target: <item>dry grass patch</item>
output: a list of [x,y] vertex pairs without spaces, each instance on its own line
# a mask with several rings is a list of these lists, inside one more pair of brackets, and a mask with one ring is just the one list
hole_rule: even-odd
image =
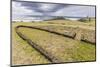
[[[95,60],[95,45],[94,45],[87,43],[75,40],[68,38],[53,34],[43,31],[37,30],[32,30],[28,29],[24,28],[26,29],[20,29],[20,32],[27,36],[28,37],[34,42],[38,44],[42,47],[47,51],[52,53],[52,54],[58,58],[63,62],[67,62],[82,61],[90,61]],[[57,21],[57,20],[55,21],[50,21],[34,22],[35,23],[30,22],[26,23],[24,22],[20,22],[12,23],[12,61],[13,65],[28,64],[39,64],[50,63],[47,59],[38,52],[33,48],[26,42],[19,37],[16,33],[15,31],[15,27],[19,25],[31,26],[42,27],[52,27],[53,29],[54,30],[58,32],[63,33],[66,31],[66,27],[79,27],[87,29],[91,29],[94,30],[95,28],[95,21],[92,22],[94,23],[81,23],[78,21],[67,21],[63,20]],[[52,22],[52,24],[49,23]]]

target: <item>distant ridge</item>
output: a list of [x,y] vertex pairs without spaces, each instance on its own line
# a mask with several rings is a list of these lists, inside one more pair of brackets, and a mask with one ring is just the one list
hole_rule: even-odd
[[56,17],[51,19],[45,20],[43,21],[54,20],[67,20],[63,17]]

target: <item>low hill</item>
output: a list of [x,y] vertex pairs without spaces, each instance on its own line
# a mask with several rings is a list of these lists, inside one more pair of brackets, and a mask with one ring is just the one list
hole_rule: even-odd
[[93,17],[85,17],[87,18],[82,18],[77,21],[86,22],[91,22],[95,21],[95,18]]

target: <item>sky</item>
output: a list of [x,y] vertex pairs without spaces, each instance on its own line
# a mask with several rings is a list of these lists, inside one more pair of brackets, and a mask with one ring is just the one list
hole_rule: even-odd
[[[61,16],[76,17],[87,17],[87,16],[91,17],[95,17],[95,7],[93,6],[88,6],[76,5],[64,4],[60,4],[46,3],[32,2],[17,1],[12,1],[12,19],[13,21],[18,20],[16,21],[20,20],[24,20],[28,21],[26,20],[34,21],[45,20],[55,18],[53,17],[49,17],[52,16]],[[74,17],[73,19],[75,19]]]

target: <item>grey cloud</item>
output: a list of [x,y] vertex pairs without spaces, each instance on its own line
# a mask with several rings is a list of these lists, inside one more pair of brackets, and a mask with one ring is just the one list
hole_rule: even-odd
[[[91,16],[95,16],[95,7],[87,6],[74,5],[64,4],[57,4],[45,3],[31,2],[18,1],[14,1],[17,2],[21,4],[20,8],[21,7],[25,7],[26,10],[30,10],[33,12],[29,14],[28,12],[28,14],[23,12],[24,17],[26,18],[31,17],[32,18],[33,16],[36,20],[36,18],[39,19],[50,19],[52,18],[48,16],[54,16],[52,17],[57,16],[66,16],[75,17],[73,16],[78,17],[76,16],[80,17],[84,17],[88,15]],[[16,10],[17,13],[15,14],[19,14],[15,16],[20,17],[21,16]],[[43,17],[37,17],[34,15],[41,16]],[[15,7],[14,9],[19,8],[19,7]],[[21,8],[20,10],[22,10]]]
[[[46,14],[55,12],[62,9],[67,6],[69,5],[61,4],[51,4],[47,3],[49,4],[44,3],[40,3],[34,2],[36,3],[32,2],[20,2],[22,6],[26,7],[27,9],[37,11],[35,12],[43,13],[45,15]],[[41,8],[42,6],[48,6],[48,8],[46,10],[45,8]],[[47,5],[45,5],[45,4],[46,4]],[[50,8],[52,9],[49,9]]]

